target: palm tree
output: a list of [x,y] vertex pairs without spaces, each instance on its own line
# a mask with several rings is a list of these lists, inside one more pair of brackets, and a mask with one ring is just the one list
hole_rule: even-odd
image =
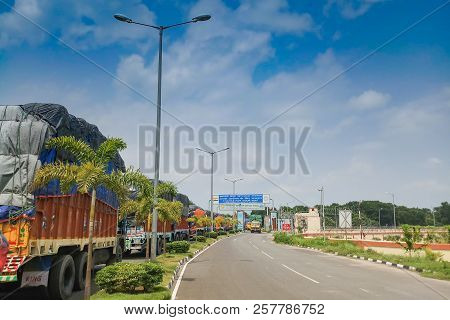
[[[129,199],[121,206],[120,211],[125,214],[135,213],[136,223],[142,223],[146,221],[147,230],[150,230],[152,214],[154,204],[153,195],[153,186],[151,182],[152,181],[145,177],[145,181],[141,181],[137,188],[137,195],[135,199]],[[163,182],[158,184],[157,193],[158,203],[161,201],[171,202],[177,193],[177,187],[171,182]],[[164,211],[161,215],[158,211],[158,217],[160,221],[167,221],[178,222],[180,218],[173,220],[172,217],[174,207],[167,207],[167,204],[163,204],[161,207]],[[149,259],[150,247],[150,242],[147,237],[146,246],[146,259]],[[164,251],[166,246],[165,235],[165,231],[164,232]],[[163,228],[165,230],[166,222],[164,222]],[[180,215],[181,217],[182,205],[181,203]],[[156,209],[158,210],[159,206],[157,205]],[[170,211],[170,215],[166,214]]]
[[62,136],[50,139],[46,142],[46,147],[50,149],[64,150],[70,153],[74,156],[77,163],[65,163],[58,161],[51,164],[44,165],[37,171],[31,189],[37,189],[44,186],[54,179],[58,179],[60,183],[61,191],[66,194],[74,185],[79,193],[91,193],[91,201],[89,217],[89,234],[86,278],[84,296],[85,299],[90,299],[91,283],[91,272],[93,265],[93,242],[94,222],[96,198],[96,188],[102,185],[115,192],[121,202],[126,198],[130,188],[127,184],[131,182],[141,174],[130,169],[125,173],[119,171],[115,171],[111,174],[107,174],[107,164],[116,156],[118,152],[126,148],[125,142],[119,138],[108,138],[95,150],[85,142],[77,139],[71,136]]
[[166,224],[171,223],[180,222],[183,206],[182,202],[176,201],[168,201],[162,198],[157,201],[158,203],[156,209],[157,209],[158,215],[159,220],[163,223],[163,243],[164,253],[166,253]]

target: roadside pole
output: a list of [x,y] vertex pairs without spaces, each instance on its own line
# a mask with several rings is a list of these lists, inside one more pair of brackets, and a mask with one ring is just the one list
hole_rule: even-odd
[[361,204],[362,201],[359,201],[358,212],[359,217],[360,231],[360,238],[362,241],[362,225],[361,216],[361,212],[360,208]]

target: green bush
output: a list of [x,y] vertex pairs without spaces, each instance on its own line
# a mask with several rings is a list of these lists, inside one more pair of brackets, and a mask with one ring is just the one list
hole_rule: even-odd
[[200,242],[206,242],[206,237],[204,236],[196,236],[195,239],[195,241]]
[[385,236],[384,239],[384,240],[389,241],[393,241],[395,242],[400,240],[401,238],[401,236],[397,235],[387,235],[389,236]]
[[231,230],[227,232],[230,234],[234,234],[237,232],[235,230]]
[[190,246],[189,242],[185,241],[175,241],[167,244],[167,251],[170,253],[187,253],[189,250]]
[[97,272],[95,281],[99,288],[104,290],[108,293],[122,292],[123,293],[134,293],[136,289],[141,287],[146,292],[152,291],[154,287],[162,282],[164,271],[161,266],[150,262],[142,263],[129,263],[121,262],[108,266]]
[[217,232],[211,231],[213,232],[210,232],[206,233],[206,237],[216,239],[218,236]]
[[227,235],[227,232],[223,230],[221,230],[219,231],[218,232],[219,237],[221,235]]
[[290,235],[284,232],[276,232],[274,235],[274,241],[277,243],[292,244],[290,245],[294,244],[293,241],[293,237]]

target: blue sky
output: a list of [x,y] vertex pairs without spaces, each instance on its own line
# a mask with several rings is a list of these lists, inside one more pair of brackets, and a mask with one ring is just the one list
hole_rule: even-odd
[[[129,84],[155,101],[157,34],[152,30],[124,24],[113,20],[111,15],[120,11],[139,21],[156,24],[175,23],[200,14],[212,14],[212,21],[167,31],[164,44],[163,107],[196,129],[203,125],[260,125],[269,120],[338,73],[447,1],[330,0],[318,1],[255,0],[143,1],[100,1],[0,0],[0,104],[19,104],[31,102],[52,102],[65,105],[71,113],[98,125],[106,135],[124,137],[130,147],[122,154],[128,165],[138,166],[137,125],[155,122],[154,106],[116,81],[111,75]],[[257,175],[244,175],[239,171],[240,155],[237,151],[229,156],[236,170],[230,175],[219,168],[216,174],[216,191],[226,193],[232,188],[223,178],[242,175],[245,179],[238,187],[239,192],[269,192],[277,204],[302,201],[311,205],[319,201],[318,186],[324,185],[326,203],[365,199],[390,200],[385,191],[394,192],[399,203],[411,206],[428,207],[450,200],[449,130],[450,110],[450,32],[449,4],[302,103],[272,123],[281,127],[310,125],[313,130],[303,150],[312,174],[267,175],[271,183]],[[210,178],[205,174],[195,174],[179,184],[179,189],[200,205],[207,206]],[[161,178],[178,181],[183,175],[167,171]],[[72,48],[66,47],[40,29],[37,24]],[[176,126],[176,121],[163,115],[163,123]],[[97,67],[78,54],[74,50],[89,58]],[[110,75],[100,70],[98,65],[109,71]]]

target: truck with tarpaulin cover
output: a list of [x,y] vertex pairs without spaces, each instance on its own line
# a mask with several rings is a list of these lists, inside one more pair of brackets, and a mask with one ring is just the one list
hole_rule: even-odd
[[[68,194],[61,194],[58,180],[53,180],[47,186],[32,193],[30,187],[36,171],[41,165],[59,160],[71,162],[75,161],[71,154],[45,149],[45,143],[49,138],[59,136],[73,136],[86,142],[96,149],[105,139],[96,126],[68,113],[65,107],[59,105],[34,103],[24,105],[0,106],[0,291],[9,291],[21,287],[45,286],[51,299],[65,299],[71,296],[73,290],[84,288],[87,255],[90,195],[78,193],[74,190]],[[117,213],[118,203],[115,194],[103,187],[98,187],[94,229],[94,264],[109,264],[121,259],[122,244],[117,235],[118,217]],[[118,154],[108,165],[108,170],[125,170],[123,161]]]
[[[191,226],[187,221],[187,216],[182,215],[179,222],[175,223],[163,222],[158,219],[157,232],[157,255],[163,253],[163,241],[165,235],[167,242],[184,240],[188,240],[190,232]],[[124,224],[123,228],[125,229],[125,239],[124,254],[128,255],[135,251],[144,253],[146,249],[147,237],[145,224],[138,224],[132,214],[131,216],[125,218],[122,222]],[[147,230],[151,238],[151,230]]]

